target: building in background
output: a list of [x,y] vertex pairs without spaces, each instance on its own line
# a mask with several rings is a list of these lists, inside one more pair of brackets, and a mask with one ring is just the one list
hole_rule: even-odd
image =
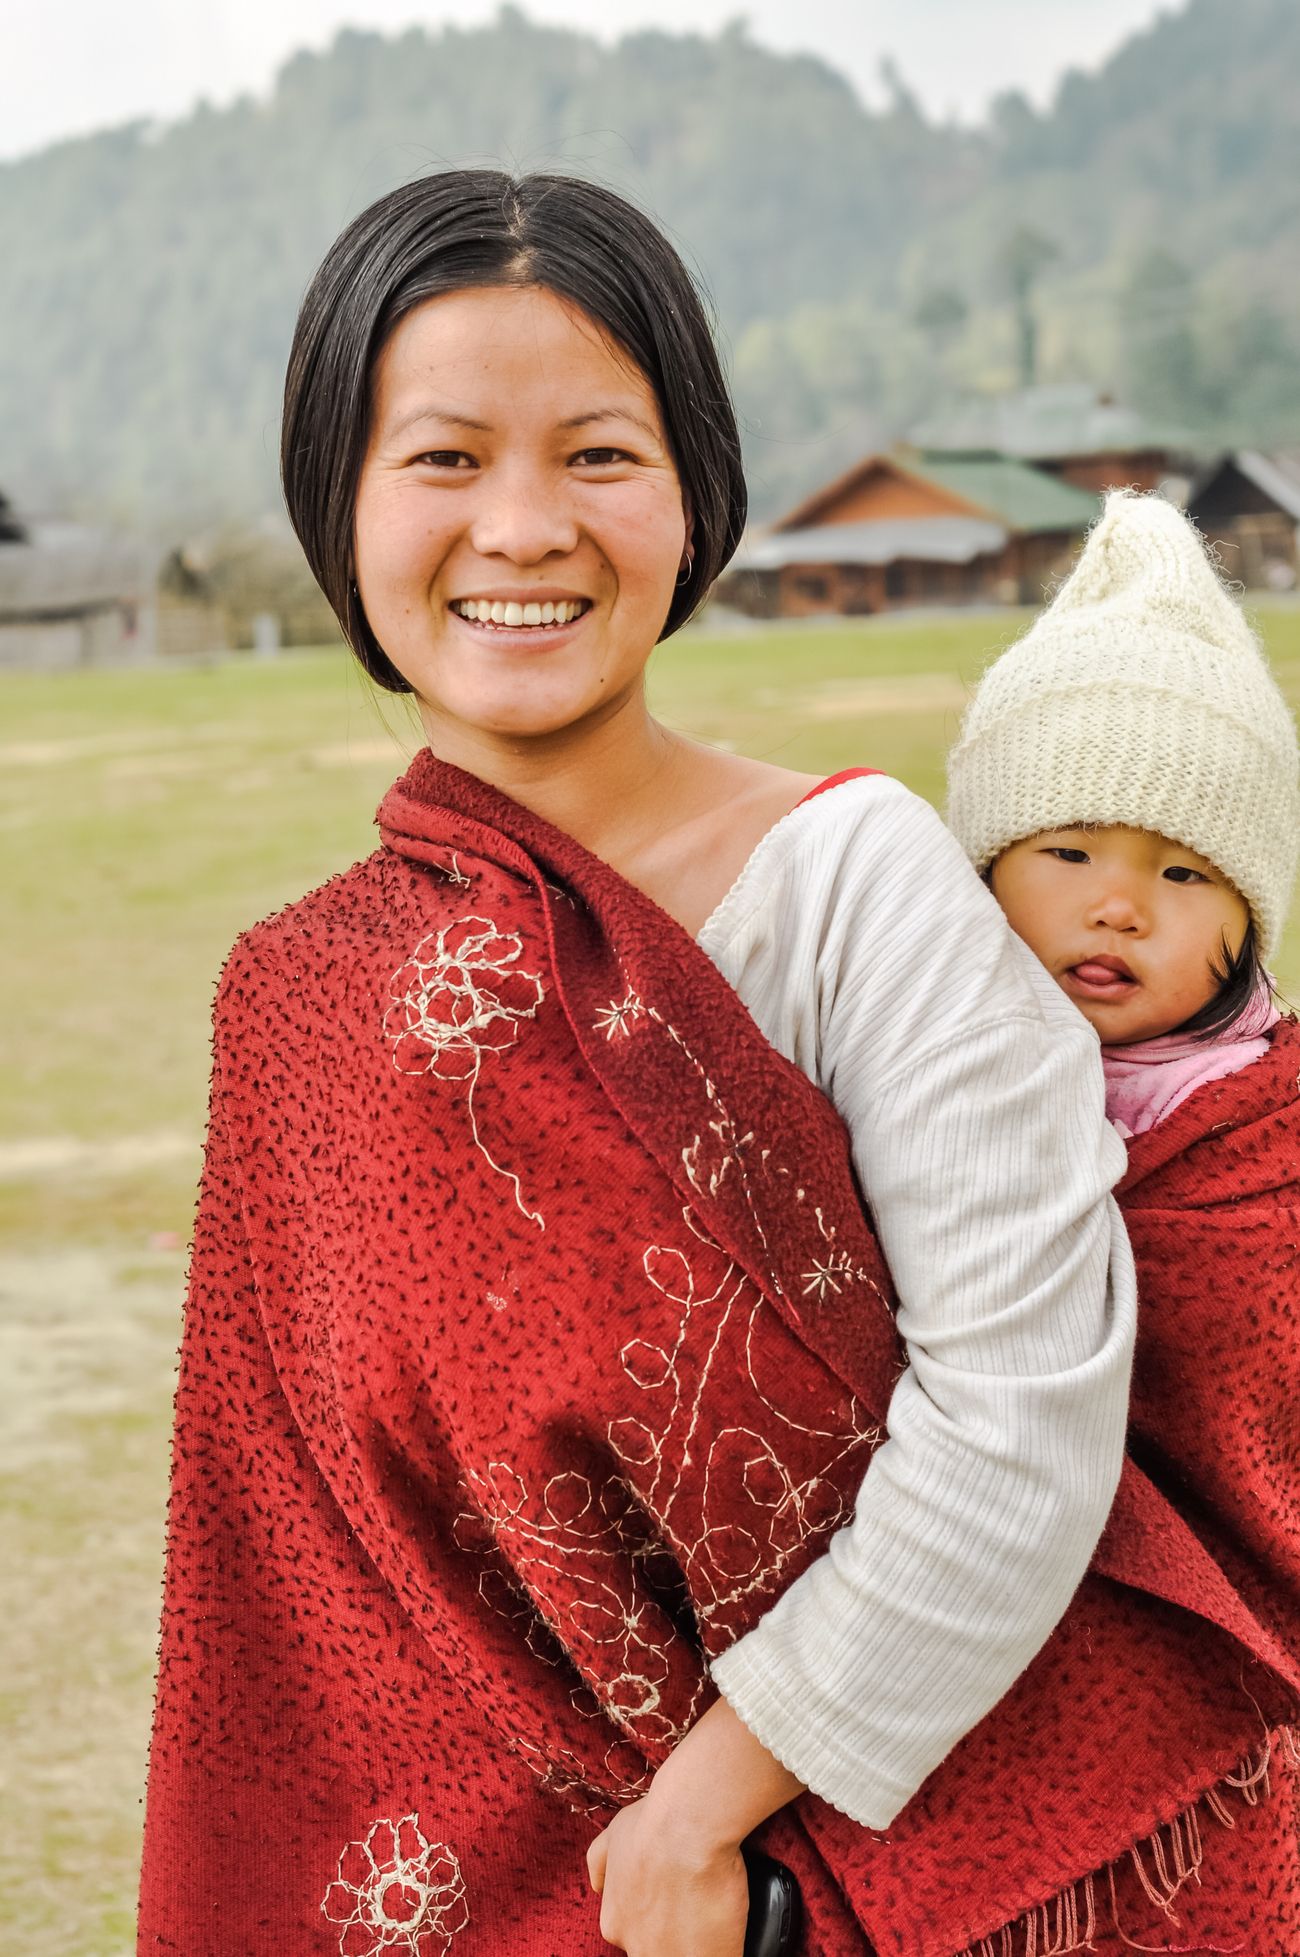
[[339,638],[337,623],[283,517],[269,518],[254,526],[232,527],[163,551],[139,537],[77,522],[20,518],[0,495],[0,668],[58,670],[138,662],[143,659],[205,659],[237,647],[251,647],[265,654],[283,647],[334,644]]
[[157,622],[154,555],[138,540],[104,529],[71,522],[28,522],[15,517],[6,502],[0,510],[0,669],[20,667],[54,670],[128,662],[155,655]]
[[1286,592],[1294,590],[1300,577],[1300,448],[1267,453],[1240,449],[1221,458],[1195,487],[1188,503],[1189,512],[1215,547],[1225,575],[1251,588]]
[[1028,463],[1097,496],[1112,488],[1130,486],[1146,491],[1159,489],[1177,503],[1184,503],[1190,483],[1204,463],[1204,447],[1182,432],[1162,429],[1089,383],[1054,383],[995,395],[975,396],[926,420],[912,432],[912,442],[930,453],[994,452]]
[[1064,573],[1098,509],[1098,497],[1043,470],[997,453],[940,454],[901,450],[871,457],[803,502],[759,536],[747,537],[717,591],[721,601],[754,616],[863,615],[909,606],[1038,603],[1050,584]]

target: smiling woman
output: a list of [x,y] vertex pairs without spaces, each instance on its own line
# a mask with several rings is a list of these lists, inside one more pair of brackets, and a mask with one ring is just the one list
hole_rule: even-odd
[[746,508],[735,423],[700,301],[676,253],[642,214],[593,185],[470,171],[412,183],[362,214],[330,251],[305,300],[286,382],[282,469],[291,518],[357,656],[381,685],[414,695],[429,744],[380,806],[381,848],[237,943],[217,1000],[211,1114],[178,1393],[166,1598],[142,1881],[141,1951],[481,1957],[581,1957],[606,1939],[635,1957],[742,1957],[748,1908],[743,1843],[754,1830],[797,1877],[817,1957],[945,1956],[1020,1921],[1024,1949],[1079,1917],[1081,1885],[1202,1791],[1187,1737],[1208,1730],[1231,1761],[1254,1729],[1231,1625],[1203,1623],[1146,1563],[1140,1527],[1084,1578],[1120,1475],[1135,1311],[1131,1265],[1109,1192],[1124,1153],[1105,1121],[1095,1040],[923,802],[867,769],[827,783],[682,739],[648,712],[644,674],[657,641],[687,620],[734,549]]
[[[377,365],[370,437],[361,468],[355,515],[356,582],[368,626],[419,699],[433,746],[468,729],[533,736],[576,724],[595,712],[614,714],[640,684],[647,647],[658,638],[673,602],[676,578],[691,573],[690,517],[651,386],[620,348],[572,306],[543,287],[476,289],[425,302],[396,327]],[[436,375],[443,399],[427,402],[431,375]]]
[[[689,528],[692,574],[667,593],[651,639],[668,635],[690,617],[737,546],[745,521],[746,495],[734,418],[706,320],[680,262],[658,230],[620,199],[596,187],[538,175],[515,185],[493,173],[463,172],[406,186],[361,215],[339,240],[307,293],[290,362],[281,448],[286,494],[310,564],[341,617],[355,651],[382,686],[411,689],[372,631],[359,593],[351,525],[360,482],[376,471],[424,465],[430,480],[451,471],[473,473],[495,460],[493,498],[521,402],[492,388],[477,335],[491,316],[490,345],[511,351],[511,376],[530,383],[529,448],[551,474],[550,491],[570,468],[595,480],[640,481]],[[550,370],[541,342],[523,344],[532,324],[547,335],[547,354],[564,345],[563,367]],[[424,309],[433,298],[455,295],[451,314],[434,324]],[[458,342],[456,369],[432,366],[450,342]],[[537,521],[535,478],[525,506]],[[677,303],[647,304],[656,289]],[[490,446],[480,455],[466,434]],[[372,346],[384,349],[375,374]]]

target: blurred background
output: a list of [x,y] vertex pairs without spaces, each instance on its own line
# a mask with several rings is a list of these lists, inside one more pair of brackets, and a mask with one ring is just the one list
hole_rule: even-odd
[[[0,1566],[18,1579],[5,1626],[0,1752],[0,1945],[68,1957],[126,1957],[131,1925],[159,1585],[174,1352],[203,1117],[210,990],[235,933],[374,847],[373,807],[420,740],[409,710],[359,679],[287,530],[274,469],[281,376],[298,299],[329,240],[370,199],[409,177],[458,162],[588,173],[632,195],[666,226],[708,291],[743,421],[754,517],[737,562],[699,622],[655,656],[655,704],[677,727],[803,769],[875,764],[940,802],[943,758],[971,683],[1067,568],[1108,484],[1135,483],[1189,506],[1246,595],[1284,688],[1300,701],[1300,7],[1288,0],[755,0],[743,20],[706,0],[536,0],[528,9],[381,0],[153,0],[54,0],[6,17],[0,89],[0,808],[10,915],[0,986]],[[1292,926],[1278,969],[1300,999],[1300,936]]]

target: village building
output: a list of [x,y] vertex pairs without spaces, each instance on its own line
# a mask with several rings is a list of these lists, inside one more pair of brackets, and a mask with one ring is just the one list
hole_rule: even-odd
[[153,556],[136,540],[73,522],[28,522],[16,518],[6,503],[0,513],[0,667],[54,670],[131,661],[151,656],[157,647]]
[[1051,582],[1064,573],[1098,509],[1097,497],[1039,469],[995,453],[945,454],[902,450],[868,457],[836,481],[807,498],[763,534],[747,538],[717,592],[722,601],[754,616],[866,615],[905,606],[1038,603]]
[[159,560],[159,551],[140,537],[81,522],[20,517],[0,495],[0,668],[54,671],[133,663],[154,658],[207,657],[230,648],[228,610],[201,580],[188,574],[178,551]]
[[1300,577],[1300,448],[1269,453],[1242,449],[1226,455],[1202,478],[1189,499],[1188,510],[1216,550],[1224,574],[1248,587],[1282,592],[1294,590]]
[[1181,505],[1201,464],[1203,446],[1185,432],[1163,428],[1089,383],[1047,383],[994,395],[974,396],[924,421],[910,436],[916,446],[933,454],[992,451],[1032,465],[1095,495],[1126,485],[1142,491],[1158,490]]

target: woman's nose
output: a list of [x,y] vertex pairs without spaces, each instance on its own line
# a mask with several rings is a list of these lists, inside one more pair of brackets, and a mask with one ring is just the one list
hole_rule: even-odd
[[563,487],[549,471],[516,468],[502,471],[483,485],[471,529],[470,540],[478,555],[503,557],[518,565],[534,565],[553,555],[570,553],[578,543],[578,526]]

